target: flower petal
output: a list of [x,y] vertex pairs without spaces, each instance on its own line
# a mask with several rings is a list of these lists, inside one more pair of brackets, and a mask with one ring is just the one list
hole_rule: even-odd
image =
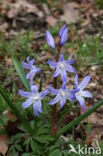
[[88,91],[81,91],[80,95],[84,97],[93,98],[92,94]]
[[59,61],[62,62],[64,61],[64,57],[62,53],[60,56],[60,57]]
[[48,30],[46,32],[46,40],[49,45],[51,48],[55,48],[55,45],[54,40],[52,36]]
[[34,59],[33,59],[29,62],[31,66],[34,64]]
[[58,67],[53,75],[53,77],[57,77],[60,73],[60,69],[59,71]]
[[48,103],[51,105],[52,105],[56,104],[60,99],[60,96],[58,95]]
[[18,92],[18,94],[24,97],[28,97],[27,98],[32,94],[29,92],[22,91],[21,88]]
[[75,71],[76,73],[75,68],[68,64],[66,64],[66,69],[68,72],[75,73]]
[[66,98],[61,98],[60,103],[60,109],[64,106],[66,102]]
[[88,84],[90,80],[90,76],[89,75],[85,77],[82,81],[79,86],[80,90],[83,90]]
[[22,66],[26,69],[31,69],[31,66],[27,63],[23,61],[22,62]]
[[26,60],[27,60],[28,64],[29,63],[30,57],[29,55]]
[[22,108],[24,109],[30,106],[33,102],[33,101],[30,97],[27,101],[22,104]]
[[50,84],[49,86],[49,87],[51,91],[52,96],[53,95],[57,95],[58,93],[58,89],[53,88]]
[[40,92],[41,99],[42,98],[44,98],[49,92],[49,90],[47,90]]
[[75,78],[75,80],[74,83],[76,89],[78,86],[78,75],[76,73]]
[[71,101],[72,102],[75,100],[75,96],[73,92],[67,89],[66,94],[67,99]]
[[38,93],[38,87],[35,85],[31,85],[31,91],[36,94]]
[[33,104],[34,115],[37,116],[38,116],[38,112],[40,112],[41,114],[42,110],[42,106],[41,101],[37,102]]
[[82,110],[85,110],[86,106],[85,105],[85,101],[83,97],[76,95],[76,98],[79,102],[81,106]]
[[50,67],[56,68],[57,64],[57,63],[50,60],[48,60],[48,63]]
[[67,82],[67,73],[64,69],[63,71],[62,69],[61,76],[63,82]]
[[33,79],[33,78],[36,74],[35,70],[31,70],[26,76],[27,79]]
[[75,60],[73,59],[68,59],[66,62],[66,63],[73,64],[75,63]]
[[64,81],[62,85],[62,89],[65,90],[66,88],[66,81]]
[[66,27],[66,24],[62,26],[59,32],[59,37],[61,37],[63,32]]
[[67,37],[67,34],[68,30],[66,26],[64,30],[62,33],[60,40],[60,45],[64,45],[66,41]]

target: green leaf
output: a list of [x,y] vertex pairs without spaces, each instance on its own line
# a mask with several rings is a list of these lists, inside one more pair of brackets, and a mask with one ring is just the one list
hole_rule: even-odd
[[49,143],[50,141],[54,141],[54,138],[49,135],[42,135],[40,136],[34,137],[34,139],[41,143]]
[[23,151],[22,146],[18,144],[16,144],[15,147],[18,151]]
[[22,65],[18,60],[17,58],[13,57],[12,56],[13,63],[18,74],[23,84],[27,90],[28,91],[30,91],[30,86],[28,80],[26,78]]
[[20,156],[39,156],[32,153],[24,153]]
[[58,149],[54,150],[51,154],[50,152],[49,156],[62,156],[62,154],[60,150]]
[[72,121],[63,128],[62,128],[57,132],[56,136],[57,138],[61,136],[62,134],[66,132],[74,126],[78,124],[83,120],[93,113],[94,112],[101,106],[103,105],[103,100],[99,101],[96,105],[95,103],[95,106],[94,106],[88,110],[83,114],[78,117],[74,120]]
[[31,147],[34,153],[37,154],[42,154],[42,150],[40,145],[35,141],[32,139],[31,142]]
[[7,104],[11,109],[14,113],[19,119],[21,122],[25,127],[30,134],[34,133],[33,132],[32,129],[29,125],[29,122],[26,120],[25,119],[23,115],[18,111],[15,105],[17,104],[13,104],[11,100],[10,100],[8,95],[6,91],[5,93],[5,89],[0,85],[0,93],[4,99]]
[[64,151],[62,152],[63,156],[68,156],[68,152]]

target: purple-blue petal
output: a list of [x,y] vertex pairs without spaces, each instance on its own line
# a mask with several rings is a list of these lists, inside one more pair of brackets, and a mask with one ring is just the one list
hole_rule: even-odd
[[18,94],[24,97],[28,98],[31,94],[32,93],[28,92],[22,91],[21,88],[18,92]]
[[51,48],[55,48],[55,45],[54,40],[52,36],[48,30],[46,32],[46,40],[48,44]]
[[80,90],[83,90],[88,84],[90,80],[90,76],[89,75],[85,77],[82,81],[79,86]]
[[41,68],[35,68],[35,72],[37,73],[41,72]]
[[37,73],[33,70],[32,70],[26,75],[26,79],[33,79],[33,78],[36,74]]
[[48,103],[51,105],[52,105],[56,104],[60,99],[60,96],[58,95]]
[[30,69],[31,68],[30,64],[26,63],[27,62],[22,61],[22,64],[25,69]]
[[76,73],[75,78],[75,80],[74,83],[76,89],[78,86],[78,75]]
[[60,60],[58,61],[63,62],[64,61],[64,57],[62,53],[60,56]]
[[59,69],[56,69],[55,74],[54,72],[53,77],[57,77],[60,73]]
[[74,66],[73,68],[70,64],[66,64],[66,68],[68,72],[75,73],[76,72]]
[[74,59],[70,59],[66,61],[66,63],[73,64],[75,63],[75,60]]
[[38,116],[38,112],[40,112],[41,114],[42,110],[42,106],[41,101],[34,103],[33,106],[34,115],[37,116]]
[[60,103],[60,109],[64,106],[66,102],[66,98],[61,98]]
[[53,88],[50,84],[49,86],[49,87],[51,91],[52,96],[53,95],[57,95],[58,93],[58,89]]
[[68,30],[69,29],[65,28],[60,38],[60,45],[64,45],[66,41],[67,37],[67,34]]
[[27,62],[29,63],[30,57],[29,55],[27,58]]
[[74,92],[73,92],[69,90],[67,90],[66,94],[68,101],[69,99],[72,103],[75,99],[75,95]]
[[42,98],[44,98],[48,93],[49,95],[49,90],[47,90],[40,92],[41,99]]
[[34,60],[33,58],[29,63],[30,63],[31,67],[33,65],[35,61]]
[[62,85],[62,89],[65,90],[66,88],[66,81],[63,81]]
[[48,60],[48,64],[51,66],[49,67],[56,68],[57,64],[57,63],[50,60]]
[[38,94],[38,87],[35,85],[31,85],[31,91],[36,94],[37,92]]
[[64,69],[63,71],[62,69],[61,76],[63,82],[67,82],[67,73]]
[[81,91],[80,95],[81,93],[81,96],[91,98],[93,98],[92,94],[88,91]]
[[59,32],[59,37],[61,37],[65,28],[66,28],[66,24],[62,26]]
[[76,98],[79,102],[81,106],[81,109],[84,110],[85,110],[86,106],[85,105],[85,101],[83,97],[79,96],[76,95]]
[[33,102],[34,101],[30,98],[28,99],[22,104],[22,108],[24,109],[29,107]]

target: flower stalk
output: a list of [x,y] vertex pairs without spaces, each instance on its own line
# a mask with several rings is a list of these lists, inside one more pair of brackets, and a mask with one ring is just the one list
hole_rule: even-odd
[[[56,118],[57,109],[56,104],[53,106],[52,120],[51,133],[51,134],[53,137],[56,133],[57,129],[55,124]],[[59,46],[56,57],[55,56],[56,63],[58,61],[61,48],[60,44]],[[57,77],[55,77],[53,83],[54,88],[56,89],[57,87]]]

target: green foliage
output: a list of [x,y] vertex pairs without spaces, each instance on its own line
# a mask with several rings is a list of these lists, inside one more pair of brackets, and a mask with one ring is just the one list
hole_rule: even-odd
[[0,96],[0,113],[2,113],[5,109],[9,108],[8,107],[5,101],[1,95]]
[[30,89],[29,83],[26,78],[23,68],[21,64],[17,59],[18,58],[13,57],[13,59],[12,57],[13,63],[18,74],[22,82],[27,90],[29,91]]
[[96,64],[103,64],[103,46],[100,40],[100,37],[92,37],[92,38],[88,36],[86,36],[84,41],[83,42],[79,41],[78,42],[78,54],[77,56],[79,61],[81,59],[82,60],[81,65],[83,64],[84,60],[86,61],[84,62],[91,64],[91,63]]
[[32,133],[32,130],[30,126],[29,128],[29,125],[27,121],[26,121],[24,116],[20,113],[14,104],[13,104],[8,95],[5,91],[1,85],[0,87],[0,93],[3,98],[7,104],[13,112],[19,119],[24,125],[26,129],[27,129],[30,134]]
[[103,0],[96,0],[96,4],[97,4],[99,8],[103,9]]

